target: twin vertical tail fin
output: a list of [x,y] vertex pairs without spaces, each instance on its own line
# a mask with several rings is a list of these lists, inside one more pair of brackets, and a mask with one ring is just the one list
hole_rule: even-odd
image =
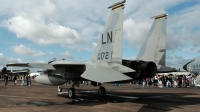
[[133,79],[123,74],[125,72],[134,72],[134,70],[122,65],[122,47],[123,41],[122,43],[123,31],[123,18],[124,6],[125,0],[124,1],[116,3],[114,5],[107,7],[112,9],[111,10],[110,14],[103,31],[101,35],[100,39],[97,45],[90,64],[86,66],[86,70],[81,76],[81,77],[92,81],[99,82],[103,83],[104,82],[123,81],[124,80],[129,80]]
[[111,12],[105,26],[100,38],[100,39],[97,45],[91,61],[94,62],[113,62],[121,64],[122,62],[122,47],[123,41],[122,43],[123,31],[123,20],[124,6],[125,0],[124,1],[116,3],[114,5],[107,7],[110,8],[111,8]]
[[151,18],[154,18],[154,21],[146,38],[142,46],[136,59],[139,60],[147,61],[151,61],[155,62],[156,65],[160,65],[165,66],[166,50],[166,24],[167,14],[161,14],[163,15],[159,15]]

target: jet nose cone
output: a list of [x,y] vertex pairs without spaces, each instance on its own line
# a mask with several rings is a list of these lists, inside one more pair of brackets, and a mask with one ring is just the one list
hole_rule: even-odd
[[36,78],[35,76],[35,81],[38,82],[39,82],[41,76],[37,76]]
[[36,77],[35,80],[37,82],[41,84],[52,85],[61,85],[67,82],[67,80],[60,76],[56,75],[47,75],[49,76],[45,75],[40,75]]
[[35,77],[35,82],[37,79],[37,77]]

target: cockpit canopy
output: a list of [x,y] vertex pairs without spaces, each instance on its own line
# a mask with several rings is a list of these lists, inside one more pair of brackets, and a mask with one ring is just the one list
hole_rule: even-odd
[[57,58],[53,58],[49,60],[48,63],[48,64],[54,62],[55,61],[59,61],[64,60],[66,59]]

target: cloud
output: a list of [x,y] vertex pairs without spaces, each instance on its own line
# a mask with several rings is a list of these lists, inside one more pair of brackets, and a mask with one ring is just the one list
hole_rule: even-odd
[[[167,1],[158,2],[156,1],[149,2],[147,1],[141,1],[136,3],[135,5],[135,1],[127,1],[126,7],[125,10],[124,33],[124,37],[134,49],[139,50],[153,22],[153,19],[148,19],[151,17],[155,16],[159,14],[167,13],[167,11],[171,8],[177,8],[175,7],[183,4],[187,4],[188,1],[182,0],[169,0]],[[197,4],[193,6],[188,6],[186,7],[183,5],[183,9],[175,10],[178,12],[173,12],[172,15],[169,15],[167,21],[167,50],[178,50],[184,47],[189,45],[193,45],[194,46],[198,44],[199,47],[199,45],[197,40],[200,40],[198,35],[200,34],[200,21],[198,18],[200,17],[199,12],[200,14],[200,10],[197,10],[200,8],[200,4]]]
[[176,68],[181,68],[179,69],[183,71],[183,65],[184,65],[192,59],[183,58],[185,57],[181,56],[180,56],[172,54],[168,54],[166,57],[166,66],[172,66]]
[[[106,7],[120,0],[102,0],[97,2],[93,0],[61,0],[57,1],[49,0],[37,1],[33,0],[25,1],[8,0],[4,0],[0,2],[3,4],[0,10],[0,19],[4,18],[4,15],[6,19],[0,23],[0,25],[12,32],[19,38],[27,39],[31,41],[40,45],[49,45],[55,44],[61,46],[61,49],[67,49],[67,51],[72,51],[76,50],[80,52],[85,51],[93,51],[100,37],[104,27],[106,21],[110,11],[111,10]],[[149,18],[164,13],[169,13],[167,21],[167,50],[173,51],[175,56],[178,51],[184,50],[186,52],[190,49],[186,49],[186,47],[191,46],[191,48],[198,48],[200,39],[199,37],[200,33],[200,14],[200,7],[199,3],[193,5],[189,4],[192,2],[185,0],[168,0],[157,2],[156,0],[152,0],[151,2],[143,0],[138,1],[134,0],[127,0],[126,3],[124,13],[123,36],[133,49],[139,50],[154,20]],[[192,53],[200,52],[198,49],[192,49]],[[52,52],[48,54],[54,55]],[[32,47],[30,51],[32,51]]]
[[173,15],[169,16],[167,24],[167,49],[170,50],[177,50],[177,48],[181,48],[189,46],[197,47],[200,46],[198,42],[199,41],[200,41],[199,35],[200,33],[200,20],[198,19],[200,16],[199,17],[200,10],[197,10],[200,8],[200,4],[198,4],[191,7],[189,7],[178,12]]
[[[118,1],[116,0],[111,1],[101,0],[97,5],[96,1],[89,0],[78,1],[74,1],[66,0],[56,1],[46,0],[38,2],[33,0],[28,2],[18,2],[12,1],[14,5],[7,1],[4,1],[4,9],[8,9],[6,10],[0,9],[0,12],[7,14],[13,14],[11,15],[7,15],[8,19],[4,20],[1,24],[2,26],[15,34],[19,38],[24,38],[32,41],[40,45],[47,45],[56,44],[61,45],[72,46],[71,49],[75,49],[79,51],[86,50],[91,52],[91,47],[93,42],[97,42],[103,29],[106,21],[110,10],[106,7]],[[80,46],[81,43],[84,47]]]
[[66,58],[71,59],[73,59],[74,58],[72,54],[67,51],[63,53],[60,54]]
[[143,37],[147,36],[147,34],[152,23],[149,22],[151,21],[147,21],[143,19],[138,20],[128,19],[124,21],[124,38],[128,40],[129,43],[133,48],[138,49],[140,48],[138,47],[142,45],[141,44],[144,40],[145,38]]
[[41,60],[36,60],[35,63],[45,63],[45,61]]
[[8,28],[8,29],[16,34],[18,38],[25,38],[41,45],[45,45],[61,43],[62,44],[66,43],[67,44],[74,44],[82,41],[80,35],[74,30],[68,27],[62,26],[57,23],[46,23],[42,22],[42,23],[37,21],[28,19],[21,16],[17,16],[5,21],[4,22],[4,27]]
[[53,52],[49,52],[50,55],[55,55],[55,53]]
[[16,34],[18,38],[25,38],[34,42],[40,45],[59,44],[73,44],[78,43],[83,41],[79,33],[75,30],[67,26],[61,25],[57,22],[59,19],[60,14],[55,5],[50,2],[51,1],[45,0],[39,5],[34,7],[34,9],[30,10],[24,10],[23,12],[19,12],[14,15],[14,17],[12,17],[7,20],[3,21],[1,25],[6,28],[10,31]]
[[21,59],[17,58],[9,58],[4,56],[3,53],[0,53],[0,71],[4,66],[5,68],[6,64],[11,63],[16,63],[19,62],[17,63],[21,62]]
[[46,56],[46,54],[40,51],[36,51],[31,49],[31,48],[25,46],[25,45],[22,44],[18,46],[13,46],[12,49],[15,53],[23,56]]
[[[34,42],[40,45],[60,44],[69,45],[73,45],[72,49],[83,50],[89,50],[90,47],[87,48],[79,46],[80,43],[89,45],[88,43],[93,46],[92,42],[97,42],[103,29],[109,13],[107,6],[111,5],[116,2],[119,2],[116,0],[108,1],[104,0],[98,1],[98,5],[94,0],[71,1],[67,1],[62,0],[58,1],[45,0],[41,2],[34,1],[28,2],[17,2],[13,1],[15,5],[14,4],[12,8],[7,5],[4,6],[5,9],[10,9],[10,13],[14,15],[10,18],[6,20],[2,23],[3,26],[12,32],[16,34],[18,38],[25,38]],[[135,3],[137,1],[127,1],[125,8],[124,32],[124,36],[128,41],[134,49],[138,49],[141,45],[148,32],[152,22],[149,18],[158,14],[166,13],[165,9],[176,6],[176,5],[186,1],[183,0],[169,0],[160,2],[154,1],[150,2],[142,1]],[[8,4],[10,3],[4,0],[4,4]]]

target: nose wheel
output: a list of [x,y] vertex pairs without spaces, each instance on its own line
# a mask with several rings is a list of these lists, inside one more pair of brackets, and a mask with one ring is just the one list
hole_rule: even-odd
[[99,87],[98,91],[98,95],[101,96],[106,96],[106,89],[105,88],[101,86],[102,87]]

